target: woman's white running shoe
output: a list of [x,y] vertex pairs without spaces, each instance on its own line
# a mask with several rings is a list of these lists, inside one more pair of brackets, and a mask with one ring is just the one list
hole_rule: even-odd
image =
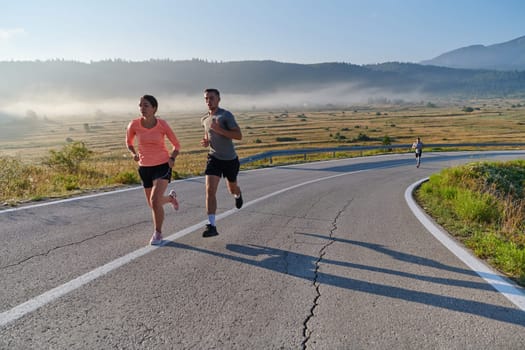
[[177,197],[175,190],[171,190],[169,193],[169,197],[170,202],[172,205],[175,211],[179,209],[179,204],[176,197]]
[[162,234],[160,232],[156,231],[155,231],[152,236],[150,240],[150,245],[160,245],[162,242]]

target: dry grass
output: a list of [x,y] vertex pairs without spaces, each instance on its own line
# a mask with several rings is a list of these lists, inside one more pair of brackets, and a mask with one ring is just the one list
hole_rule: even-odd
[[[243,140],[236,143],[239,156],[244,157],[269,150],[311,147],[332,147],[342,145],[380,145],[384,136],[389,136],[394,144],[411,144],[416,137],[422,137],[424,143],[523,142],[525,133],[525,102],[520,100],[484,100],[464,102],[434,108],[412,105],[355,106],[344,110],[311,110],[233,111],[243,131]],[[131,114],[100,118],[73,118],[60,120],[49,117],[44,120],[20,120],[15,123],[0,125],[3,137],[0,141],[0,158],[12,157],[25,166],[43,167],[43,161],[51,149],[56,150],[73,141],[82,141],[93,154],[89,167],[85,169],[84,180],[79,182],[77,191],[88,190],[99,187],[111,187],[119,184],[119,176],[136,172],[136,165],[129,156],[124,143],[125,129],[129,121],[137,115]],[[204,168],[206,151],[199,144],[203,131],[200,125],[201,112],[183,115],[172,113],[163,116],[173,128],[183,147],[175,168],[178,177],[186,177],[200,174]],[[41,169],[42,178],[32,178],[33,182],[53,182],[46,177],[58,176]],[[20,197],[3,194],[0,201],[15,201],[29,199],[24,195]],[[34,197],[45,197],[53,194],[41,191],[32,192]],[[361,133],[372,139],[366,142],[354,141]],[[462,111],[465,105],[473,107],[474,111],[470,113]],[[55,195],[63,195],[69,191],[57,191],[55,187]],[[97,181],[86,181],[90,176],[99,177]]]
[[[279,111],[257,112],[233,112],[243,130],[244,139],[236,144],[240,154],[247,155],[274,148],[297,148],[307,146],[331,146],[343,144],[348,145],[350,140],[363,133],[378,141],[387,134],[394,139],[394,143],[412,143],[415,137],[420,136],[427,143],[484,142],[490,141],[511,142],[522,142],[525,131],[525,106],[518,108],[511,108],[517,101],[472,101],[469,105],[480,109],[470,113],[462,112],[463,104],[434,108],[427,108],[423,106],[364,106],[342,111]],[[67,140],[84,141],[88,148],[100,156],[127,156],[124,139],[126,125],[135,114],[124,116],[117,116],[106,119],[96,119],[20,122],[16,125],[2,125],[2,128],[13,129],[12,135],[19,135],[12,139],[4,138],[0,141],[0,155],[19,156],[22,161],[40,161],[52,148],[59,149]],[[200,124],[200,114],[186,115],[172,115],[165,116],[182,143],[184,155],[204,152],[198,143],[203,133]],[[294,137],[297,141],[283,142],[276,142],[277,137]],[[338,133],[347,138],[338,142],[333,136]],[[86,131],[84,124],[89,124],[89,131]]]

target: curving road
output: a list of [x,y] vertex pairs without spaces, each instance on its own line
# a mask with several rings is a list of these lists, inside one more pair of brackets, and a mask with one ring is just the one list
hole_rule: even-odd
[[159,248],[145,246],[151,232],[151,218],[140,188],[34,205],[0,212],[0,349],[523,349],[525,345],[525,312],[520,303],[524,297],[523,290],[507,284],[491,269],[482,271],[447,249],[420,220],[421,216],[405,200],[405,191],[414,183],[443,168],[481,159],[500,160],[525,159],[525,151],[473,153],[426,153],[418,170],[411,154],[357,158],[247,171],[239,175],[246,206],[236,211],[223,183],[219,191],[219,237],[203,239],[200,235],[205,222],[203,177],[171,183],[180,197],[181,211],[174,213],[166,206],[165,244]]

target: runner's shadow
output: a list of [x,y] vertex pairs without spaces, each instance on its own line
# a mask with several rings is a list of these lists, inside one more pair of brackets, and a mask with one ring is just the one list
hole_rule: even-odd
[[460,273],[473,276],[477,275],[474,271],[447,265],[435,260],[411,254],[404,253],[387,248],[383,245],[359,241],[327,236],[326,235],[306,233],[296,233],[301,235],[324,239],[328,240],[332,240],[336,242],[345,243],[363,247],[390,256],[395,259],[401,261],[434,268],[441,269],[452,272]]
[[[220,258],[242,263],[256,267],[262,268],[315,282],[340,288],[397,299],[428,305],[464,313],[471,314],[512,324],[525,326],[525,312],[515,308],[506,307],[470,300],[436,294],[432,293],[415,291],[403,288],[381,284],[320,272],[315,268],[320,258],[312,256],[274,248],[252,245],[248,246],[233,244],[229,244],[225,247],[234,254],[229,254],[192,246],[175,242],[169,242],[164,246],[199,252]],[[328,263],[344,266],[349,263],[332,260]]]
[[[395,259],[401,261],[448,271],[473,276],[479,276],[478,273],[469,269],[465,269],[444,264],[438,261],[424,257],[404,253],[387,248],[385,246],[377,244],[328,236],[319,234],[305,233],[295,233],[297,234],[312,237],[359,246],[390,256]],[[494,274],[480,273],[485,277],[490,278],[500,277]]]

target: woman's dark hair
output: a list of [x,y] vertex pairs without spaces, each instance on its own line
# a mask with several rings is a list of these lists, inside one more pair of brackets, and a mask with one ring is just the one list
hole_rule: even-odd
[[145,95],[141,97],[148,101],[154,108],[158,108],[158,103],[155,97],[151,95]]

